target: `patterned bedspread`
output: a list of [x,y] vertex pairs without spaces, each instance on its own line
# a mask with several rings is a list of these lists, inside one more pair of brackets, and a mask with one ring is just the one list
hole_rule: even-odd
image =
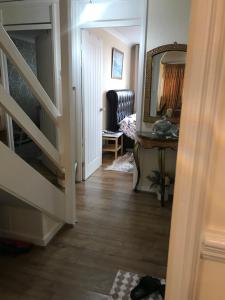
[[134,140],[136,140],[136,114],[132,114],[132,115],[126,117],[119,123],[120,127],[120,130],[126,135],[130,138]]

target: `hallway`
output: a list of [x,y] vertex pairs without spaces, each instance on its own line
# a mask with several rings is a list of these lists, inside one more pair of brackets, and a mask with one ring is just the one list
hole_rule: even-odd
[[84,183],[77,184],[78,207],[78,217],[79,223],[73,228],[65,226],[46,248],[34,247],[30,253],[14,257],[0,256],[0,299],[44,300],[75,299],[79,300],[88,299],[101,299],[95,293],[107,295],[111,288],[115,276],[118,269],[165,278],[171,210],[168,202],[165,208],[160,208],[160,203],[152,196],[146,193],[133,193],[132,188],[132,174],[106,171],[103,166]]

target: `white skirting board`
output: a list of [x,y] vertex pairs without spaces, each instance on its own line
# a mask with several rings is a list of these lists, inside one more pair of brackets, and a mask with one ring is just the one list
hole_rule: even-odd
[[58,231],[62,228],[63,224],[64,223],[57,223],[51,230],[42,237],[28,234],[21,232],[12,231],[8,230],[0,229],[0,237],[9,239],[18,240],[31,243],[38,246],[42,246],[43,247],[48,245],[48,244]]
[[10,205],[6,202],[1,204],[0,215],[0,237],[14,239],[29,242],[41,246],[46,246],[49,242],[60,229],[63,225],[63,222],[58,222],[47,216],[41,212],[27,205],[20,204],[19,199],[17,202],[12,200]]

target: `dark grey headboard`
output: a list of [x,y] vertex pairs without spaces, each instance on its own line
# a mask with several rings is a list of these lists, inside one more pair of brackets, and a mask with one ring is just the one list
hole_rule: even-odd
[[118,131],[119,127],[119,122],[125,118],[125,117],[130,115],[133,114],[134,104],[134,100],[135,96],[134,91],[125,89],[123,90],[111,90],[106,93],[107,99],[107,130],[114,131]]

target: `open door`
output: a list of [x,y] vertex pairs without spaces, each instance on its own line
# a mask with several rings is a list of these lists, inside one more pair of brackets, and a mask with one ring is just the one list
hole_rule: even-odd
[[86,30],[82,30],[82,84],[83,112],[83,138],[84,144],[83,179],[87,179],[90,175],[100,167],[102,163],[102,111],[101,107],[102,99],[102,80],[103,50],[102,41],[92,33]]

